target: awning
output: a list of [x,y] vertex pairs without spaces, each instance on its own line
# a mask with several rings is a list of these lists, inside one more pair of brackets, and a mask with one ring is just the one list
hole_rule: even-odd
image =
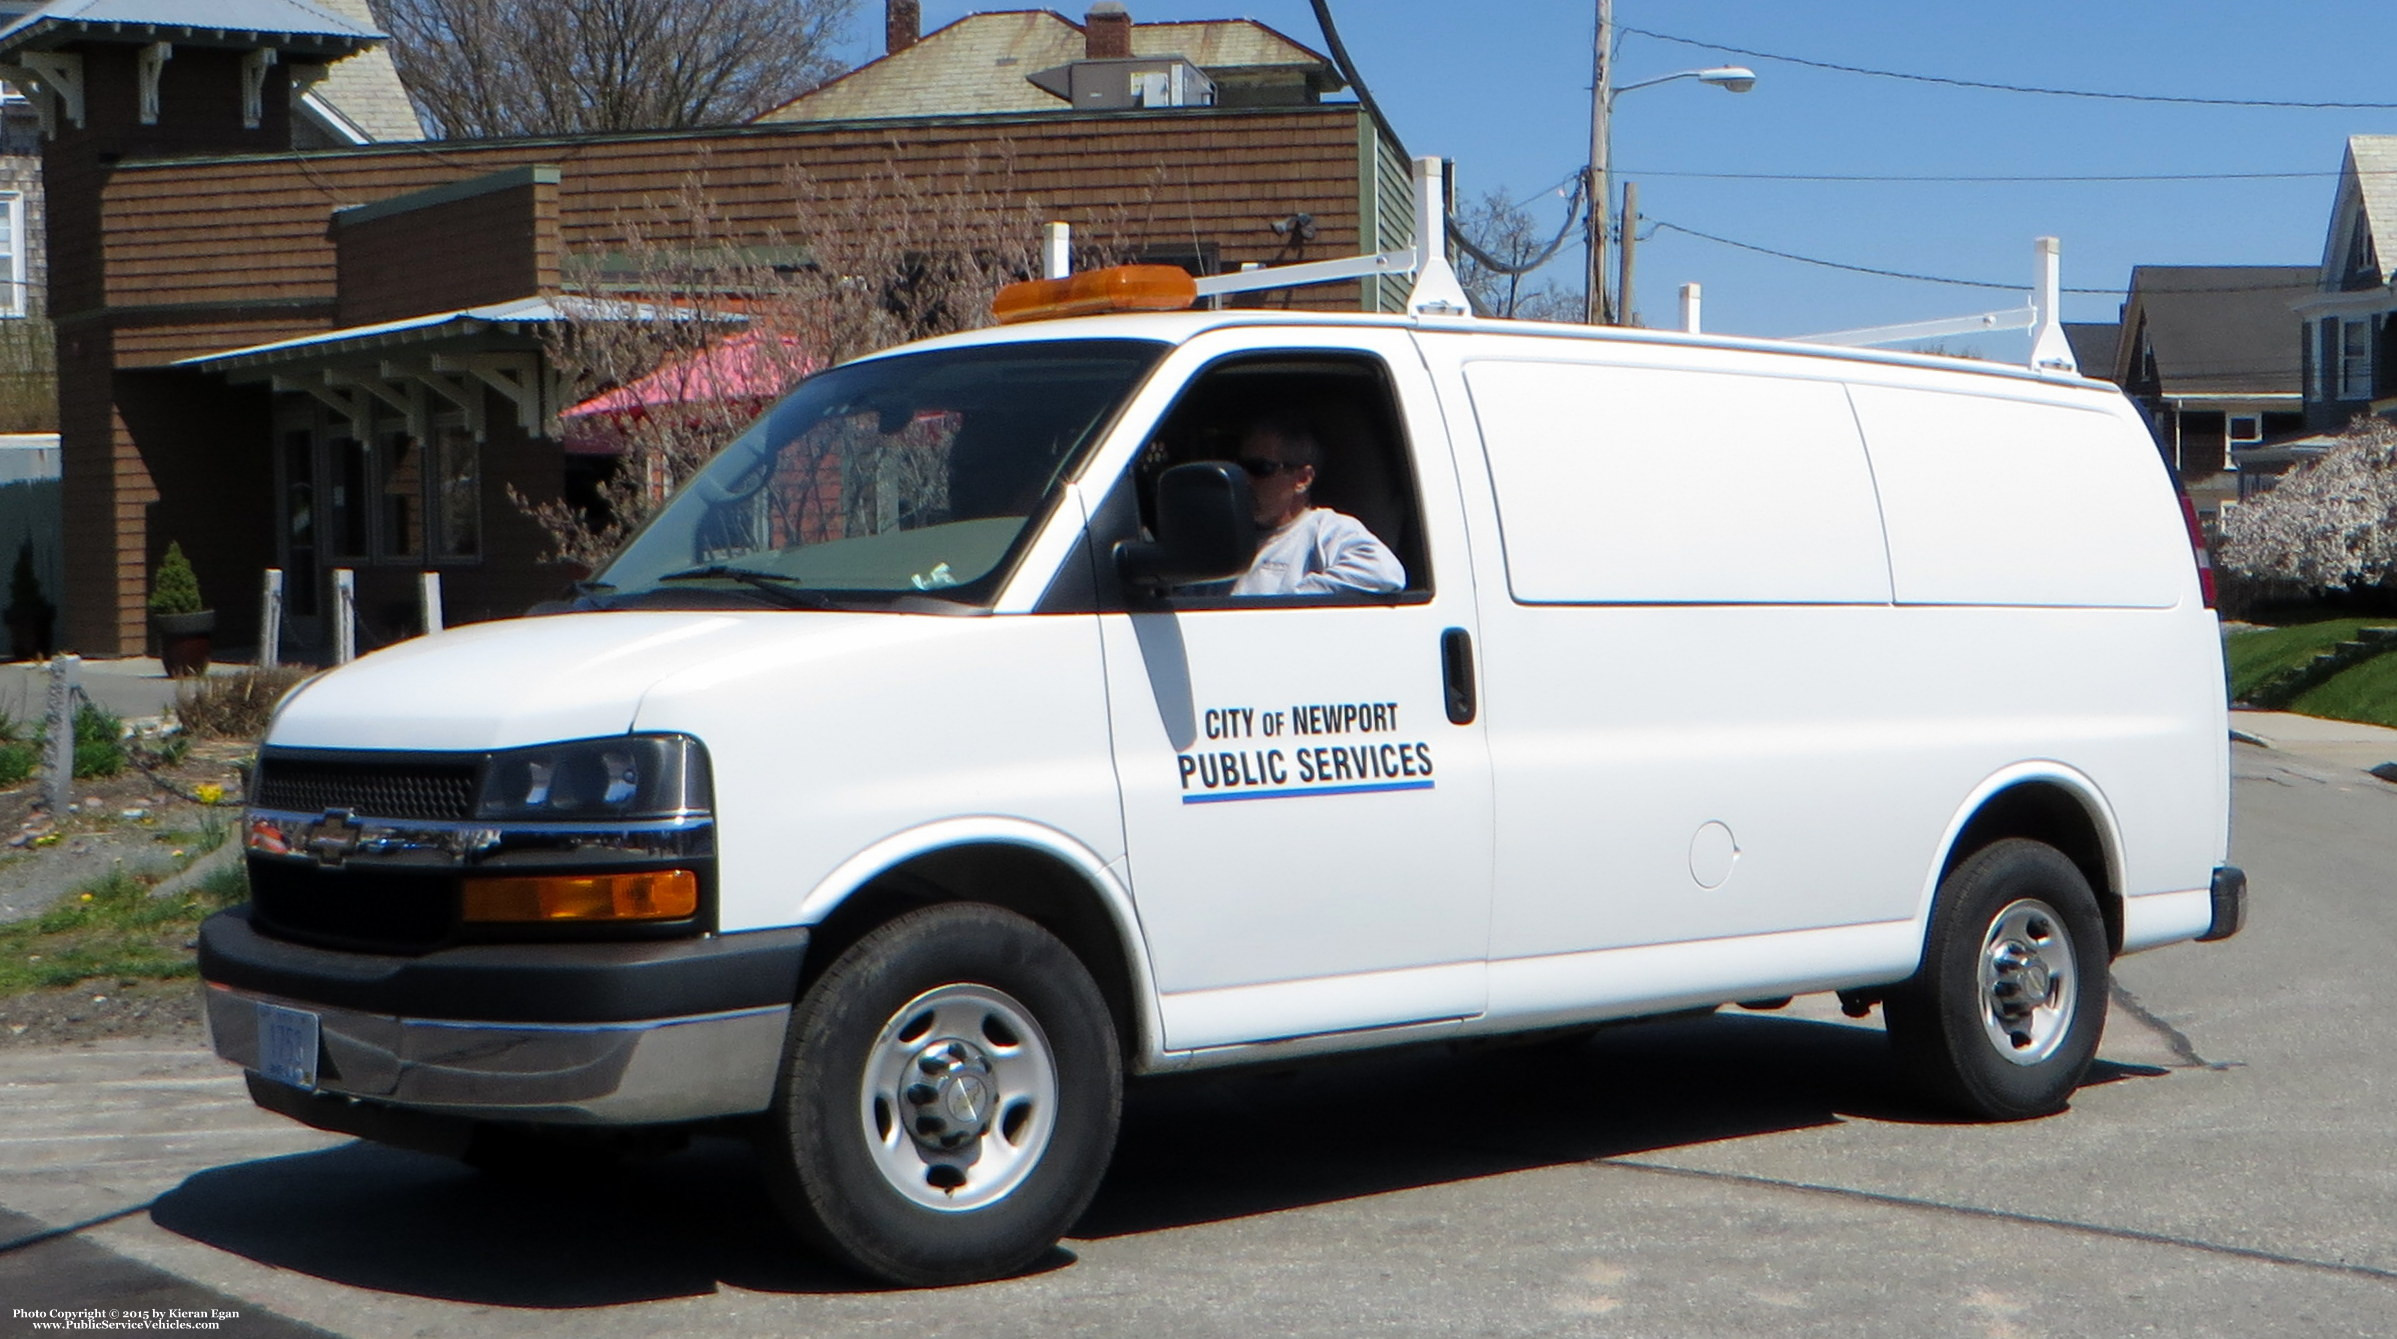
[[690,320],[741,323],[745,317],[623,300],[538,296],[354,327],[177,360],[173,365],[220,373],[285,364],[307,357],[329,357],[476,336],[496,328],[509,329],[537,339],[537,327],[567,320],[628,321]]
[[566,450],[579,454],[615,454],[622,449],[621,426],[684,405],[732,406],[751,412],[760,411],[818,365],[795,337],[746,330],[691,353],[669,358],[649,374],[563,410]]
[[459,408],[478,441],[485,437],[483,389],[497,390],[514,405],[519,426],[531,434],[548,435],[564,398],[560,379],[541,352],[543,329],[565,321],[743,322],[742,316],[626,300],[535,296],[249,346],[177,360],[172,366],[221,375],[235,382],[270,382],[275,390],[311,394],[363,430],[379,403],[409,417],[411,435],[425,436],[426,416],[438,402]]
[[2335,434],[2322,433],[2264,445],[2231,448],[2230,455],[2236,469],[2245,469],[2302,464],[2327,454],[2339,442]]
[[734,401],[762,401],[780,396],[797,378],[815,371],[816,361],[803,353],[801,342],[790,336],[771,336],[761,331],[744,331],[692,353],[668,359],[648,375],[566,409],[561,416],[569,419],[598,415],[638,415],[669,405]]
[[339,59],[386,39],[383,33],[295,0],[213,0],[206,6],[163,0],[55,0],[0,27],[0,60],[20,50],[49,51],[81,41],[154,41],[242,50],[270,47],[292,52],[295,58]]

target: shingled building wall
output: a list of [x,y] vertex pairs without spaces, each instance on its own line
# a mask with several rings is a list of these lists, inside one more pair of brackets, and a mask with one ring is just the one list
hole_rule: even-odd
[[[710,202],[712,227],[732,242],[765,243],[804,230],[803,199],[835,200],[893,172],[933,188],[965,180],[1033,205],[1038,215],[1121,236],[1134,251],[1211,256],[1223,269],[1357,254],[1389,243],[1366,177],[1387,170],[1374,130],[1355,106],[1028,115],[753,126],[710,131],[370,147],[344,151],[52,161],[53,211],[89,223],[88,246],[60,248],[62,423],[69,517],[66,645],[92,655],[141,651],[147,574],[170,537],[181,539],[240,640],[257,571],[274,560],[269,398],[196,371],[162,371],[176,360],[487,300],[521,274],[532,291],[551,288],[567,258],[619,250],[647,203],[695,186]],[[565,574],[530,564],[496,495],[486,507],[494,544],[479,567],[447,578],[459,607],[503,613],[552,592]],[[500,172],[554,165],[557,181],[337,226],[337,211]],[[485,483],[556,488],[563,461],[554,442],[494,435]],[[1272,294],[1273,305],[1355,310],[1361,289],[1354,282]],[[1313,216],[1314,237],[1302,247],[1270,226],[1300,212]],[[196,453],[214,461],[213,473],[166,466]],[[460,224],[477,219],[473,254],[459,254]],[[151,412],[170,398],[177,414]]]

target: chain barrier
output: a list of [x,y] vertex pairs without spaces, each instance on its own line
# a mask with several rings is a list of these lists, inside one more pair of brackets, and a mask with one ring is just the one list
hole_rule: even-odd
[[[246,801],[225,795],[215,800],[209,800],[163,776],[144,760],[143,754],[149,752],[127,740],[119,740],[120,750],[128,763],[163,790],[183,800],[204,807],[239,807]],[[86,706],[105,714],[104,709],[77,684],[72,688],[72,695],[78,705],[74,715],[80,715],[81,708]]]

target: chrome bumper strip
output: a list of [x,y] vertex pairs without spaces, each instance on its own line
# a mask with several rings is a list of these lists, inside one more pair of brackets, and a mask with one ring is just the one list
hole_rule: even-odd
[[217,1054],[254,1072],[259,1070],[258,1003],[312,1012],[320,1021],[319,1090],[418,1110],[482,1119],[621,1125],[679,1122],[760,1112],[769,1104],[791,1009],[779,1005],[689,1017],[632,1022],[559,1025],[412,1019],[334,1008],[211,984],[204,992],[209,1030]]

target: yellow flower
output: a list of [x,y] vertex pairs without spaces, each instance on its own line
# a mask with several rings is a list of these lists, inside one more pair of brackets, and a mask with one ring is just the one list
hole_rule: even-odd
[[202,783],[196,787],[195,794],[202,803],[212,805],[219,803],[225,796],[224,787],[212,783]]
[[89,902],[93,900],[93,894],[88,892],[80,894],[80,900],[84,902]]

